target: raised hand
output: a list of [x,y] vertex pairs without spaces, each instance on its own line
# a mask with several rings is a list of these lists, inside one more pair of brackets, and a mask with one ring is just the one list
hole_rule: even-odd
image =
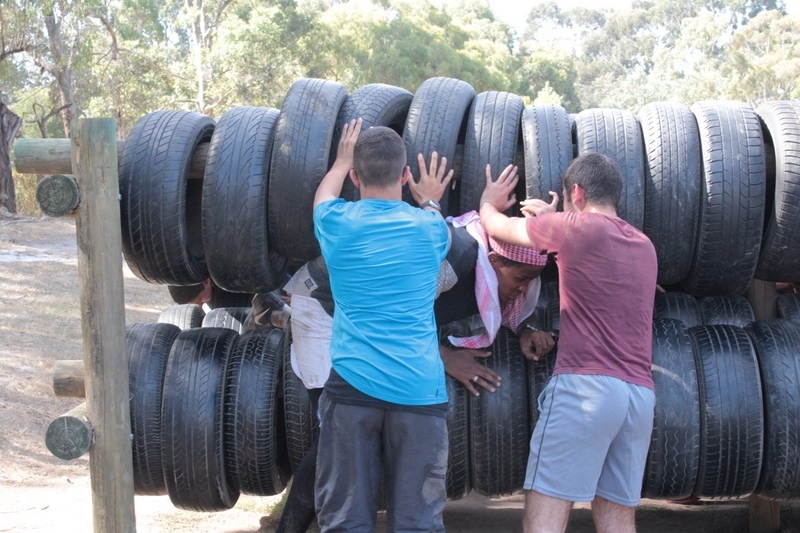
[[546,213],[552,213],[556,212],[559,201],[559,197],[556,192],[550,191],[549,193],[552,198],[551,202],[549,203],[539,199],[527,199],[520,202],[521,210],[522,214],[526,217],[531,217]]
[[488,203],[495,207],[500,212],[510,209],[516,202],[516,198],[514,191],[518,181],[518,167],[513,165],[508,165],[501,173],[495,182],[492,179],[491,166],[487,164],[485,171],[486,175],[486,184],[480,200],[480,204]]

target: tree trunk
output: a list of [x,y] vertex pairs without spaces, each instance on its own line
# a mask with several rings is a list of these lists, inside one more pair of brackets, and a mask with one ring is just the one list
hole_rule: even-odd
[[11,146],[18,132],[22,125],[22,120],[0,101],[0,208],[4,208],[12,213],[16,213],[16,207],[15,188],[11,169],[10,158]]
[[64,48],[63,38],[61,30],[61,20],[56,19],[54,12],[51,11],[45,15],[45,24],[50,42],[50,49],[52,56],[52,65],[49,72],[56,80],[59,93],[61,108],[61,117],[66,138],[71,138],[71,124],[78,114],[74,99],[73,76],[71,61],[71,53]]

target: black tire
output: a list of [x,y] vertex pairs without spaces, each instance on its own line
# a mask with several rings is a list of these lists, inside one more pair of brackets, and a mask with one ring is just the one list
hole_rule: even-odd
[[752,307],[745,297],[741,297],[710,296],[698,299],[698,305],[702,319],[703,325],[729,325],[741,327],[745,327],[751,324],[755,320],[755,316]]
[[501,327],[492,347],[492,356],[481,361],[502,378],[502,385],[493,393],[484,393],[479,397],[470,396],[469,414],[471,479],[473,490],[484,496],[496,496],[509,495],[521,490],[524,480],[530,437],[527,395],[528,389],[526,370],[526,359],[520,350],[518,338],[508,329]]
[[[573,158],[572,126],[569,116],[562,106],[554,104],[527,105],[522,114],[522,127],[525,150],[525,180],[526,198],[535,198],[550,201],[549,191],[554,191],[561,195],[563,175]],[[563,203],[559,202],[559,208],[563,211]]]
[[698,386],[695,360],[686,326],[681,321],[672,319],[655,319],[653,323],[653,341],[652,370],[656,394],[653,428],[641,495],[646,498],[663,499],[681,499],[691,496],[697,479],[700,451],[700,414]]
[[479,201],[486,182],[485,166],[491,164],[493,178],[498,177],[501,171],[507,166],[514,163],[517,148],[520,143],[520,119],[525,104],[518,95],[506,92],[490,91],[478,94],[473,101],[468,115],[464,148],[464,154],[460,180],[460,202],[459,209],[462,213],[479,209]]
[[[338,116],[334,142],[338,145],[339,135],[345,124],[354,119],[363,118],[362,128],[366,129],[373,126],[385,126],[402,135],[404,126],[413,95],[412,93],[402,88],[384,84],[376,83],[366,85],[358,88],[345,99]],[[360,198],[359,192],[350,179],[346,179],[343,186],[341,197],[349,201],[354,201]]]
[[[421,152],[428,163],[432,152],[436,151],[440,158],[447,157],[447,171],[453,168],[458,140],[465,135],[466,120],[469,107],[475,96],[475,90],[466,82],[452,78],[436,77],[427,80],[420,85],[415,94],[410,107],[403,133],[407,154],[407,163],[410,167],[415,182],[419,182],[419,169],[417,155]],[[440,202],[444,214],[457,215],[461,214],[457,207],[449,209],[450,197],[446,191]],[[407,187],[404,187],[404,198],[407,202],[415,204]],[[460,176],[453,176],[456,181]]]
[[458,500],[468,495],[471,490],[469,444],[470,435],[469,430],[469,419],[468,410],[470,393],[456,380],[447,374],[446,381],[448,396],[448,406],[447,421],[449,448],[448,453],[448,462],[446,482],[447,496],[449,500]]
[[238,486],[243,493],[265,496],[275,495],[283,491],[291,475],[285,437],[284,415],[281,388],[284,333],[280,329],[250,331],[240,336],[231,356],[226,380],[225,425],[226,467],[230,477],[237,480]]
[[242,333],[244,329],[244,324],[251,308],[239,307],[234,308],[218,308],[210,310],[203,319],[202,323],[202,327],[209,328],[223,328],[230,329],[238,333]]
[[347,94],[346,89],[338,83],[317,79],[300,79],[293,83],[286,95],[275,129],[269,183],[268,217],[270,242],[277,253],[288,259],[290,263],[300,265],[320,255],[320,250],[313,231],[313,200],[317,187],[328,170],[331,153],[336,150],[332,143],[337,116]]
[[728,102],[698,102],[691,107],[698,121],[700,134],[704,174],[698,235],[694,262],[684,284],[688,292],[696,296],[740,296],[744,294],[755,273],[762,233],[765,203],[765,169],[764,144],[758,117],[751,108],[743,104]]
[[552,352],[546,355],[538,361],[527,361],[526,366],[529,388],[528,398],[529,406],[529,422],[531,433],[534,429],[538,421],[540,413],[538,400],[541,394],[544,390],[553,374],[557,356],[558,347],[556,346]]
[[776,283],[753,279],[748,289],[746,295],[747,300],[751,304],[754,314],[756,320],[764,320],[778,317]]
[[692,327],[689,331],[697,367],[701,422],[700,456],[697,481],[693,495],[703,498],[733,498],[752,493],[758,482],[762,464],[764,422],[761,385],[755,351],[746,330],[735,326],[718,325]]
[[172,324],[183,330],[197,327],[201,327],[205,313],[200,305],[194,304],[183,304],[181,305],[174,305],[167,308],[160,313],[157,322],[162,323]]
[[658,283],[665,285],[678,283],[688,276],[695,250],[702,184],[699,132],[696,119],[689,107],[679,104],[659,102],[648,104],[641,109],[640,116],[646,154],[645,169],[645,206],[643,230],[653,243],[656,250],[659,268]]
[[202,208],[203,241],[209,273],[216,285],[228,291],[253,293],[273,291],[283,282],[287,267],[286,259],[271,249],[268,237],[268,220],[269,176],[275,124],[279,113],[274,109],[241,106],[233,108],[222,115],[211,139],[204,178]]
[[766,499],[785,500],[797,498],[800,494],[800,327],[787,321],[773,319],[754,322],[747,330],[754,344],[758,358],[764,396],[765,431],[764,436],[764,458],[760,479],[754,493]]
[[315,436],[319,430],[319,422],[312,408],[308,392],[302,381],[295,373],[291,365],[291,350],[292,338],[291,321],[284,331],[283,372],[283,391],[286,435],[289,462],[292,472],[294,473],[307,453],[311,449]]
[[570,132],[572,141],[572,160],[578,156],[578,150],[576,136],[577,138],[577,113],[570,113],[568,116]]
[[698,303],[696,299],[689,294],[681,292],[667,292],[657,294],[655,297],[653,319],[676,319],[681,321],[689,328],[702,325],[703,323]]
[[800,325],[800,294],[781,294],[776,296],[777,314],[778,317],[792,322],[796,324]]
[[239,495],[236,480],[229,477],[226,471],[223,432],[225,374],[230,356],[238,336],[234,331],[222,328],[197,328],[181,332],[174,341],[165,372],[162,407],[162,423],[164,468],[167,491],[174,506],[181,509],[208,512],[230,509],[235,505]]
[[550,319],[550,302],[554,299],[558,300],[559,295],[557,282],[542,282],[539,297],[534,311],[535,323],[541,329],[551,330]]
[[210,141],[214,128],[214,121],[207,116],[193,112],[171,111],[158,111],[144,116],[136,123],[127,137],[119,166],[122,249],[129,268],[138,277],[147,282],[175,285],[188,285],[198,283],[208,277],[201,234],[201,208],[202,180],[187,180],[193,154],[201,143]]
[[207,303],[211,309],[221,308],[246,307],[250,307],[253,299],[254,295],[249,293],[232,292],[226,291],[216,286],[212,286],[212,293],[211,298]]
[[165,323],[130,324],[126,329],[126,346],[129,358],[129,379],[130,413],[132,441],[134,492],[139,495],[161,495],[166,494],[162,453],[162,435],[161,412],[163,383],[167,362],[172,345],[180,330],[176,325]]
[[767,102],[763,104],[756,110],[762,121],[767,150],[773,148],[775,157],[774,194],[774,201],[766,201],[771,207],[756,271],[756,277],[764,280],[780,282],[800,282],[800,241],[797,237],[800,233],[800,213],[797,208],[797,199],[800,195],[800,100]]
[[602,153],[618,163],[623,179],[623,188],[617,210],[619,217],[638,229],[643,229],[644,213],[644,145],[641,128],[638,120],[632,112],[618,109],[591,109],[580,112],[576,118],[576,138],[579,155],[589,152]]
[[548,302],[547,311],[547,320],[546,329],[556,334],[560,333],[560,298],[553,298]]

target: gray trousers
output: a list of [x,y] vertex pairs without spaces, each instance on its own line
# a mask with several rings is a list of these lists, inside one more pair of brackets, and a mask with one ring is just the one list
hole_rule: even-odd
[[334,403],[324,391],[320,401],[321,420],[316,474],[315,501],[320,529],[324,533],[354,532],[369,533],[375,531],[382,477],[387,510],[387,531],[396,533],[413,532],[444,532],[442,514],[446,501],[446,476],[448,449],[446,418],[401,411]]

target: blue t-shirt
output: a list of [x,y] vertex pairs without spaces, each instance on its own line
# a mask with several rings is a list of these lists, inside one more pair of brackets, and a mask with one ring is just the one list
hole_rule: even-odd
[[433,305],[439,268],[448,251],[449,239],[447,227],[440,215],[413,207],[401,201],[368,199],[352,202],[336,199],[319,204],[314,210],[315,234],[328,267],[335,306],[330,352],[333,366],[337,373],[356,389],[374,398],[402,405],[431,405],[447,401],[443,364],[440,359]]

